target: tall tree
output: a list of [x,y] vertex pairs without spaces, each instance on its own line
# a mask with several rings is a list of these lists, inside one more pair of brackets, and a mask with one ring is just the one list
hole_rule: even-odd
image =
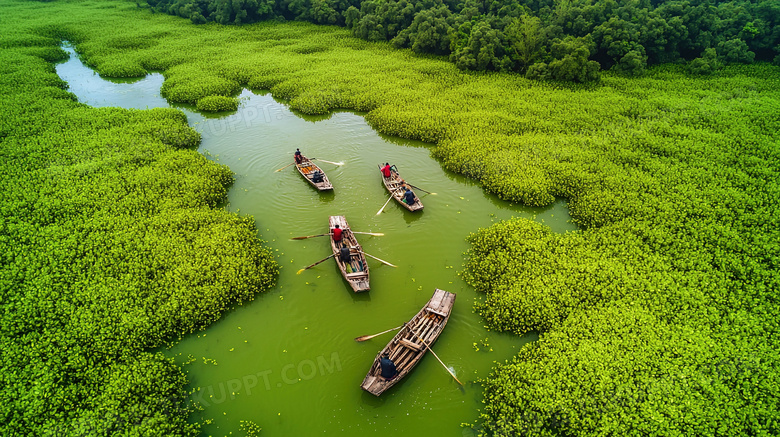
[[505,34],[509,42],[513,57],[519,64],[520,71],[524,71],[532,64],[541,58],[543,54],[543,47],[542,25],[541,20],[537,17],[526,15],[513,20],[505,30]]

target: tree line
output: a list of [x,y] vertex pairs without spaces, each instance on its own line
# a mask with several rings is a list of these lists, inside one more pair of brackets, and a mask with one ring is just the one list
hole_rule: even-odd
[[773,0],[635,0],[619,2],[615,0],[280,0],[146,0],[153,10],[188,18],[194,23],[241,24],[273,19],[302,21],[348,27],[356,37],[371,41],[389,41],[397,48],[409,48],[418,53],[445,55],[461,69],[516,72],[534,79],[551,79],[583,82],[598,79],[600,70],[611,69],[638,76],[650,65],[687,62],[691,73],[710,74],[726,63],[751,63],[755,61],[769,61],[780,65],[780,3]]

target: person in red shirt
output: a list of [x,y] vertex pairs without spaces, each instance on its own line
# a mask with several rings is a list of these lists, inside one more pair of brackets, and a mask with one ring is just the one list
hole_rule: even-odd
[[342,239],[342,234],[343,232],[338,223],[332,231],[333,238],[333,242],[340,243]]
[[391,174],[391,167],[389,163],[386,163],[384,167],[380,168],[382,173],[385,178],[390,178]]

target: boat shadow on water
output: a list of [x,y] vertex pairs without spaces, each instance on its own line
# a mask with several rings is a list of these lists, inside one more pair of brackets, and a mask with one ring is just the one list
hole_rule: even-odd
[[411,225],[412,223],[416,222],[422,218],[424,214],[424,210],[412,212],[409,211],[399,205],[396,206],[401,210],[403,214],[403,218],[407,225]]
[[314,192],[319,194],[317,200],[322,204],[327,204],[333,202],[335,198],[335,190],[323,191],[318,191],[315,187],[310,186],[309,188]]

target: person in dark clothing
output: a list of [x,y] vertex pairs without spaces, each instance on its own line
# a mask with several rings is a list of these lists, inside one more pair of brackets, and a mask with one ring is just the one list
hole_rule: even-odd
[[407,187],[405,192],[404,195],[404,202],[411,206],[412,205],[414,205],[415,201],[415,196],[413,192]]
[[333,230],[332,229],[333,241],[339,244],[342,240],[342,235],[343,231],[341,230],[339,225],[337,224]]
[[297,164],[299,164],[301,163],[303,158],[301,153],[299,149],[296,149],[296,152],[294,153],[294,157]]
[[388,354],[384,353],[380,360],[381,376],[386,379],[391,379],[395,377],[399,374],[396,367],[394,362],[390,359]]
[[348,263],[351,261],[351,257],[350,250],[344,243],[340,249],[339,256],[340,261],[344,263]]
[[324,178],[322,172],[318,170],[314,170],[316,171],[312,174],[312,181],[315,183],[319,183],[324,181]]

